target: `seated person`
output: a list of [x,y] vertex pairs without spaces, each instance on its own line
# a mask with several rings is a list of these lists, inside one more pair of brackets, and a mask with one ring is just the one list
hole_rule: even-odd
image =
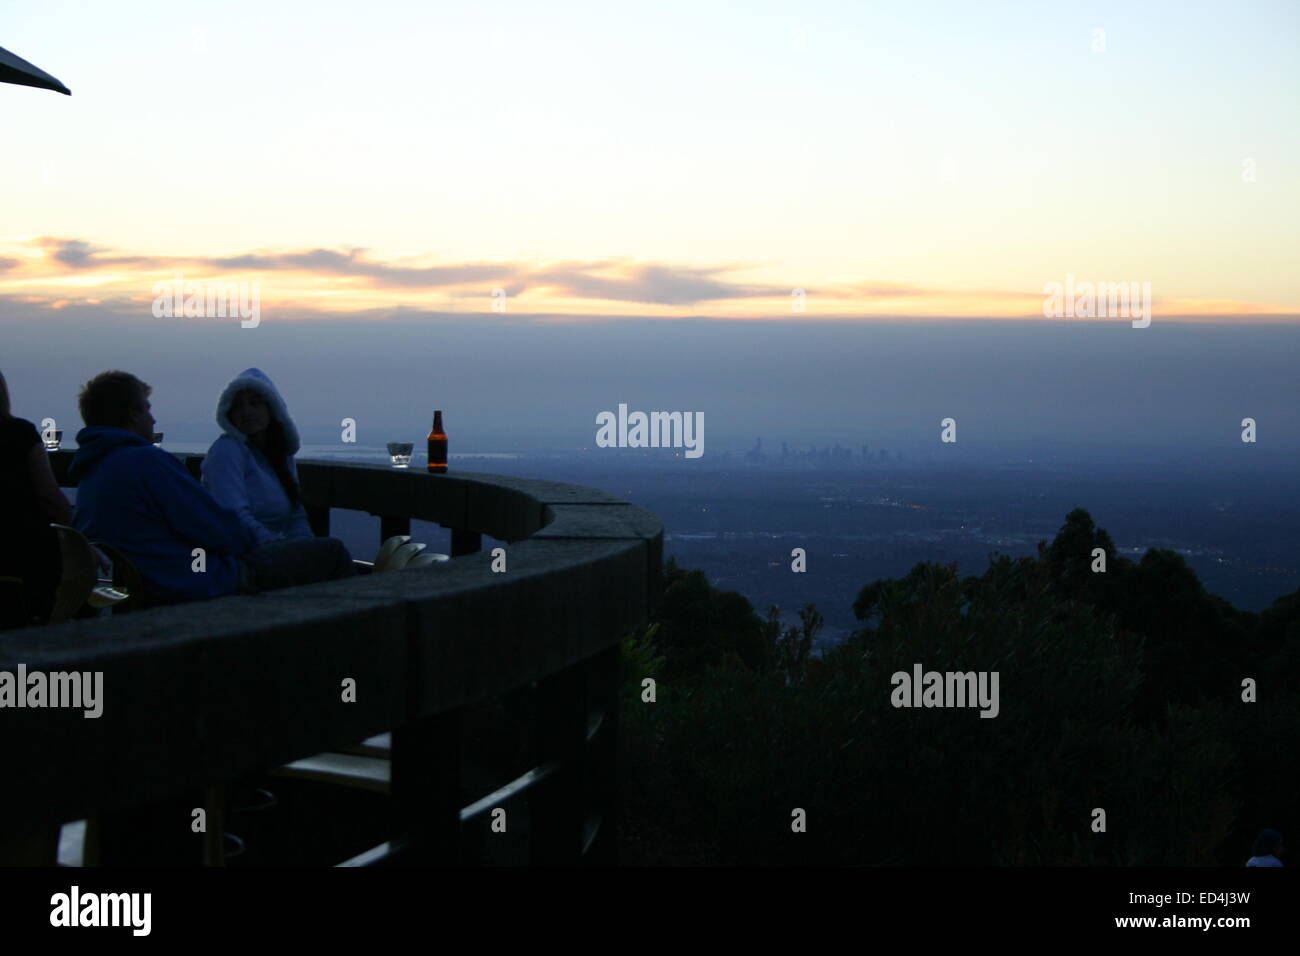
[[309,538],[313,536],[300,496],[294,457],[300,446],[298,433],[285,404],[272,382],[259,369],[249,368],[227,384],[218,401],[215,419],[224,433],[213,442],[202,464],[202,483],[217,502],[233,510],[258,544],[289,538]]
[[0,627],[45,623],[51,612],[62,571],[59,542],[49,523],[69,524],[73,511],[54,478],[42,438],[32,422],[12,415],[7,383],[0,373],[0,526],[5,530],[0,539],[0,577],[21,579],[21,585],[9,582],[0,585]]
[[[236,512],[219,505],[176,457],[152,445],[151,387],[129,373],[110,370],[87,382],[78,399],[85,426],[77,435],[78,446],[68,476],[79,483],[73,524],[89,538],[114,544],[136,565],[155,603],[170,603],[246,593],[347,576],[355,572],[343,543],[333,538],[286,539],[259,546]],[[199,566],[192,550],[203,548],[205,563]]]

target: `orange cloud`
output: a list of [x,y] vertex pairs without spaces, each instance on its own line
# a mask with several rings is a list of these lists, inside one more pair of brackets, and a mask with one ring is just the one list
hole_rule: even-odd
[[[620,258],[559,261],[516,260],[427,263],[412,259],[384,260],[361,248],[252,251],[230,256],[164,256],[122,252],[80,238],[47,237],[8,242],[10,255],[0,255],[0,295],[57,310],[77,301],[138,313],[154,300],[156,284],[180,275],[188,282],[258,282],[262,301],[294,317],[344,315],[385,316],[400,310],[447,314],[488,313],[506,303],[505,311],[557,322],[619,315],[670,318],[697,315],[743,320],[981,318],[1043,319],[1044,292],[1040,289],[943,288],[867,279],[832,282],[815,288],[746,280],[742,275],[760,268],[751,264],[691,266]],[[1249,317],[1262,321],[1296,321],[1295,309],[1273,303],[1157,296],[1153,308],[1155,317],[1188,321],[1198,318]]]

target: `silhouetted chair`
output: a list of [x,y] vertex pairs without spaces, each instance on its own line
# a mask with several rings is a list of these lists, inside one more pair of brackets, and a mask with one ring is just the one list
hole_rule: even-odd
[[49,622],[54,623],[70,619],[87,604],[97,609],[117,606],[127,600],[134,592],[99,585],[97,567],[98,563],[90,543],[80,531],[65,525],[51,524],[58,538],[62,561],[62,572]]
[[54,623],[67,620],[85,605],[98,580],[97,563],[93,551],[84,535],[69,526],[51,523],[50,527],[55,531],[59,544],[62,561],[62,573],[55,595],[55,600],[49,620]]

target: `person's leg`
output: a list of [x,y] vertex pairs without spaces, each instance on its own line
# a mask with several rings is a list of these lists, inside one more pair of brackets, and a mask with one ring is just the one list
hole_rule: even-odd
[[282,540],[268,543],[242,556],[239,589],[241,593],[251,593],[347,577],[355,573],[351,555],[340,540],[329,537],[317,537]]

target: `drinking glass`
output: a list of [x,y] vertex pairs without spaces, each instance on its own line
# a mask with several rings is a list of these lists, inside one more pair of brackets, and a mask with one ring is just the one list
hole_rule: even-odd
[[44,433],[44,440],[45,448],[49,451],[57,451],[60,446],[63,432],[60,430],[52,430],[54,431]]
[[387,448],[393,467],[398,468],[405,468],[409,467],[413,451],[413,442],[391,442],[387,444]]
[[161,446],[164,436],[164,432],[154,432],[152,435],[152,442],[154,446]]

